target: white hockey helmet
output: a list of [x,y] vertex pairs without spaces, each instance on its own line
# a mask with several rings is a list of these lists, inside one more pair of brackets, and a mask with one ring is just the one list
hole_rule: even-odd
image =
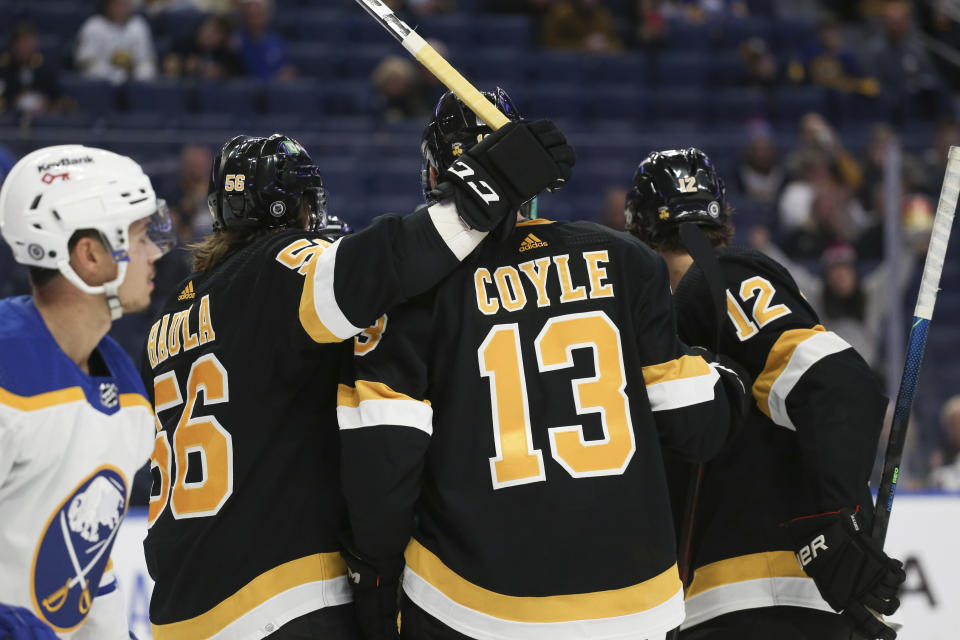
[[[129,225],[138,219],[154,216],[151,226],[171,229],[163,201],[158,201],[149,179],[134,160],[109,151],[78,145],[61,145],[39,149],[23,157],[9,173],[0,192],[0,233],[12,249],[15,260],[24,265],[58,270],[76,287],[90,294],[105,293],[114,319],[120,315],[117,291],[124,278],[129,260]],[[92,286],[84,282],[70,267],[68,243],[74,232],[86,229],[97,230],[118,266],[117,279],[100,286]]]

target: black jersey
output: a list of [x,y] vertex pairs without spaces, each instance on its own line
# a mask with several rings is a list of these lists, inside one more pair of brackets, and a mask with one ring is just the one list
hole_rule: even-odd
[[154,399],[158,432],[151,466],[154,476],[145,549],[149,571],[155,581],[150,612],[155,638],[259,638],[294,618],[323,607],[350,601],[337,539],[345,520],[339,488],[336,401],[339,367],[349,363],[353,336],[391,306],[431,286],[458,262],[422,211],[406,218],[384,217],[365,231],[330,244],[305,231],[287,230],[262,237],[211,269],[190,275],[170,299],[150,330],[142,372]]
[[[887,402],[876,379],[863,359],[837,335],[825,329],[785,268],[757,251],[739,248],[718,248],[717,252],[726,289],[728,313],[722,329],[720,352],[737,359],[753,377],[752,390],[755,402],[744,426],[723,453],[705,466],[692,546],[694,574],[686,593],[687,627],[735,610],[776,605],[805,607],[832,611],[800,567],[785,529],[779,525],[793,518],[858,505],[869,514],[872,499],[867,485]],[[699,267],[693,264],[678,285],[675,296],[680,337],[692,344],[712,344],[716,321],[707,283]]]
[[636,239],[593,224],[534,220],[521,222],[505,242],[485,242],[429,296],[393,310],[356,342],[353,379],[342,386],[338,400],[344,485],[357,552],[378,562],[405,553],[404,591],[418,606],[463,634],[482,638],[645,638],[678,625],[684,615],[660,444],[695,460],[715,455],[729,434],[729,408],[719,371],[678,342],[665,262]]

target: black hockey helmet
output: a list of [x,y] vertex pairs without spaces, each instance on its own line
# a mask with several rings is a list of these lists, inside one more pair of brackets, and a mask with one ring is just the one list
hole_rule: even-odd
[[722,227],[728,222],[729,214],[726,204],[724,183],[717,174],[713,164],[705,153],[695,148],[651,152],[639,165],[634,175],[632,188],[627,195],[625,213],[627,224],[640,233],[642,240],[655,245],[665,236],[675,234],[681,223],[692,222],[705,227]]
[[[429,167],[433,167],[438,175],[443,174],[463,153],[493,131],[452,92],[447,92],[439,100],[432,119],[423,132],[421,143],[421,152],[423,159],[421,179],[425,197],[429,200]],[[499,86],[492,91],[485,91],[481,93],[512,121],[520,120],[521,116],[508,94]]]
[[208,196],[208,204],[215,221],[215,229],[283,228],[293,225],[300,217],[302,203],[309,205],[311,211],[310,230],[321,230],[326,222],[326,195],[319,169],[298,141],[280,134],[275,134],[267,138],[242,135],[235,137],[223,145],[214,162]]

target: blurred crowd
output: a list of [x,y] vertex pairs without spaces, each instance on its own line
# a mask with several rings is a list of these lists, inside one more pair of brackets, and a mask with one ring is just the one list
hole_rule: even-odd
[[[808,15],[822,15],[815,38],[799,50],[780,56],[764,37],[750,37],[737,44],[742,76],[748,85],[763,88],[787,85],[808,85],[826,88],[838,94],[885,102],[897,120],[911,116],[942,118],[952,116],[951,90],[960,88],[960,71],[956,65],[930,53],[926,41],[954,51],[960,43],[960,27],[946,2],[912,3],[901,0],[845,2],[821,1],[831,12],[811,0],[774,0],[780,13],[803,11]],[[70,52],[53,52],[67,58],[67,67],[85,77],[100,78],[119,84],[129,80],[250,78],[262,81],[288,81],[299,77],[286,36],[276,26],[274,0],[101,0],[97,11],[81,23]],[[493,12],[528,14],[536,18],[539,43],[544,49],[578,51],[591,54],[615,54],[631,49],[655,53],[673,38],[687,38],[692,24],[706,27],[706,38],[720,39],[731,24],[751,19],[751,5],[769,5],[771,1],[714,0],[481,0],[482,9]],[[15,12],[0,64],[3,77],[3,107],[32,113],[71,108],[69,96],[62,95],[57,77],[63,61],[47,59],[36,24],[16,20]],[[371,77],[387,117],[420,117],[430,108],[418,68],[405,57],[385,59]],[[387,2],[409,20],[456,10],[456,0],[394,0]]]
[[[638,51],[654,57],[672,39],[689,37],[690,29],[718,40],[730,25],[750,21],[759,9],[775,5],[777,17],[819,15],[814,36],[802,47],[785,52],[763,37],[744,38],[735,48],[741,85],[770,92],[777,87],[817,87],[830,92],[831,100],[876,114],[869,105],[882,102],[886,121],[874,125],[865,146],[848,147],[843,127],[832,123],[832,103],[821,113],[804,113],[785,142],[782,131],[764,118],[751,118],[744,124],[741,149],[725,177],[738,224],[738,240],[770,254],[788,267],[827,326],[854,345],[881,376],[888,356],[883,334],[890,319],[889,293],[897,290],[908,302],[918,283],[949,147],[960,143],[953,105],[960,86],[960,24],[949,3],[890,0],[472,0],[390,0],[386,2],[412,23],[422,17],[463,10],[464,3],[483,12],[526,15],[536,20],[534,38],[543,49],[612,57]],[[69,50],[44,48],[43,25],[15,18],[9,22],[0,59],[0,110],[27,115],[68,113],[77,108],[75,97],[63,89],[62,73],[105,80],[118,86],[131,81],[218,81],[231,78],[284,84],[302,76],[277,16],[298,3],[262,0],[103,0],[79,26]],[[960,490],[960,388],[954,386],[936,421],[923,423],[910,442],[908,471],[912,484]],[[424,121],[442,89],[436,79],[398,51],[379,60],[369,78],[379,116],[388,122]],[[182,245],[202,239],[212,228],[206,198],[212,151],[204,144],[188,144],[181,149],[176,177],[164,194],[176,216]],[[623,229],[624,184],[597,184],[595,219]],[[0,255],[0,296],[23,292],[27,282],[5,255]],[[183,248],[158,277],[157,297],[162,299],[188,268]],[[935,123],[933,137],[922,145],[904,145],[901,125],[909,119]],[[16,159],[0,145],[0,180]],[[898,246],[890,247],[884,233],[894,224]],[[431,41],[443,54],[449,42]]]

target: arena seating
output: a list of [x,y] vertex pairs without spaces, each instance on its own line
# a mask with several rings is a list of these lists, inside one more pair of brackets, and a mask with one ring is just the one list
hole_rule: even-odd
[[[542,196],[540,209],[543,216],[562,219],[598,217],[604,193],[611,186],[626,186],[639,159],[655,147],[700,146],[712,156],[727,182],[742,230],[772,219],[772,208],[741,199],[732,176],[745,140],[744,123],[759,116],[770,122],[783,153],[795,146],[798,118],[811,111],[823,113],[838,127],[847,147],[857,155],[865,148],[873,123],[892,116],[885,101],[841,97],[811,86],[783,86],[767,89],[749,86],[735,47],[749,38],[763,38],[781,61],[788,61],[816,37],[815,21],[777,21],[768,2],[750,2],[752,18],[718,24],[670,24],[671,37],[657,50],[630,49],[616,56],[544,51],[537,46],[537,26],[531,17],[481,13],[482,0],[457,0],[457,13],[410,20],[425,37],[436,38],[448,48],[450,61],[481,87],[501,85],[510,92],[525,115],[558,120],[576,147],[580,158],[573,181],[563,192]],[[199,143],[215,148],[237,133],[266,134],[281,131],[299,137],[324,171],[331,210],[360,228],[381,212],[410,212],[422,199],[418,178],[421,122],[384,123],[369,75],[386,55],[406,56],[405,51],[353,3],[319,3],[306,0],[276,0],[275,28],[287,38],[300,79],[275,85],[244,79],[219,82],[175,81],[133,82],[120,86],[78,76],[72,66],[72,47],[78,27],[96,8],[96,0],[0,0],[0,25],[28,18],[40,29],[44,54],[62,66],[61,89],[77,103],[75,111],[27,118],[10,111],[0,113],[0,143],[19,155],[44,145],[72,142],[100,146],[130,155],[143,164],[160,190],[176,185],[178,152],[185,143]],[[939,353],[956,353],[960,345],[960,247],[951,247],[929,347]],[[194,11],[176,10],[148,17],[161,55],[193,30],[203,16]],[[935,411],[960,372],[944,358],[935,358],[923,377],[938,393],[917,407],[921,419],[936,422]],[[934,123],[908,116],[898,124],[906,150],[916,152],[930,145]],[[5,247],[0,247],[0,297],[25,290],[26,280]],[[607,2],[626,13],[631,2]]]

